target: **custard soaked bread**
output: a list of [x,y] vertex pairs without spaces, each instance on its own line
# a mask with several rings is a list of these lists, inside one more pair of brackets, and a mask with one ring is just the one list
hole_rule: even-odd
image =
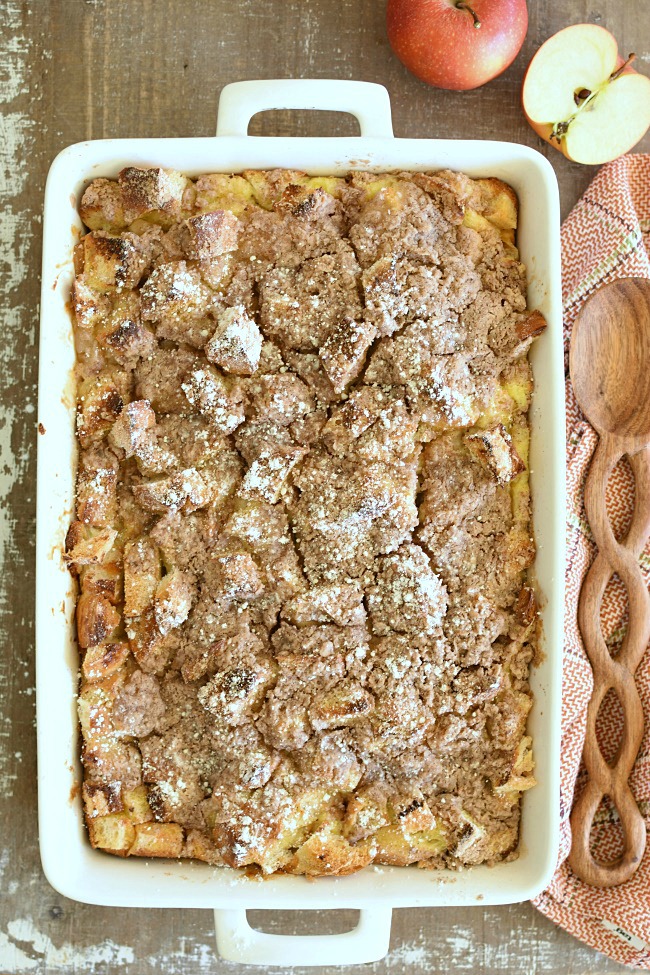
[[80,651],[85,816],[92,845],[122,856],[188,857],[267,873],[346,874],[372,862],[437,868],[499,861],[516,857],[522,792],[534,784],[531,742],[525,731],[531,700],[528,678],[538,636],[536,598],[526,574],[534,558],[528,480],[529,345],[546,325],[540,313],[526,310],[525,271],[516,249],[517,200],[508,185],[447,171],[313,178],[295,170],[187,177],[173,171],[127,168],[115,180],[97,179],[85,191],[79,212],[89,230],[76,248],[73,299],[78,369],[78,465],[76,517],[67,537],[67,559],[79,582],[77,628]]

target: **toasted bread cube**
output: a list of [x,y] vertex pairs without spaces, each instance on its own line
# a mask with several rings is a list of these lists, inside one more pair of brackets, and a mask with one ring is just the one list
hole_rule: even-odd
[[525,314],[516,324],[516,328],[519,339],[523,341],[528,339],[537,337],[544,332],[547,327],[547,322],[543,315],[538,311],[534,311]]
[[[532,706],[532,699],[529,693],[507,687],[494,698],[498,711],[499,717],[487,717],[487,729],[497,748],[512,753],[514,763],[514,756],[524,737],[527,718]],[[493,784],[503,784],[503,782]]]
[[493,863],[498,860],[502,859],[516,847],[518,836],[518,826],[503,826],[499,829],[494,823],[489,830],[463,809],[461,818],[465,825],[454,846],[449,851],[452,855],[465,864]]
[[478,822],[465,811],[461,812],[461,819],[464,823],[462,830],[454,845],[450,848],[449,852],[454,856],[465,861],[472,858],[472,853],[476,854],[476,849],[485,839],[487,832],[484,826]]
[[133,487],[133,494],[140,505],[147,510],[154,512],[177,511],[189,513],[205,506],[213,500],[213,490],[208,481],[193,467],[153,481],[143,482]]
[[173,567],[161,580],[158,584],[154,595],[154,613],[158,627],[162,635],[166,635],[173,629],[182,625],[189,616],[196,590],[195,582],[189,574]]
[[122,796],[123,808],[133,823],[139,824],[152,821],[153,817],[153,813],[148,802],[148,791],[146,786],[142,785],[130,790],[124,791]]
[[281,426],[287,426],[314,410],[315,406],[314,398],[308,386],[300,379],[291,373],[282,373],[261,376],[253,382],[254,398],[252,405],[256,414],[271,423],[275,423]]
[[104,528],[97,531],[93,531],[78,521],[72,524],[66,536],[66,552],[64,556],[67,563],[76,566],[89,565],[101,563],[105,560],[112,548],[118,533],[114,528]]
[[404,866],[434,857],[444,852],[447,847],[447,839],[443,828],[438,828],[417,833],[405,834],[399,824],[380,828],[374,837],[377,847],[376,862],[389,865]]
[[342,393],[347,384],[357,377],[362,369],[366,354],[376,335],[376,327],[369,321],[358,322],[347,318],[337,326],[326,339],[319,352],[320,359],[333,387],[337,393]]
[[136,541],[126,543],[124,551],[124,615],[128,618],[139,616],[147,609],[153,605],[154,596],[162,575],[159,548],[147,537],[140,537]]
[[115,689],[124,676],[120,673],[116,672],[107,676],[105,680],[83,684],[77,700],[77,710],[85,746],[90,746],[94,744],[114,741],[112,734],[113,728],[111,713]]
[[502,231],[515,230],[517,226],[518,210],[518,201],[516,193],[511,186],[496,178],[486,178],[474,181],[480,192],[480,202],[477,208],[489,222]]
[[241,497],[254,499],[261,498],[271,503],[277,503],[283,487],[292,470],[307,452],[306,448],[297,447],[293,449],[282,449],[265,451],[252,463],[242,481],[239,491]]
[[343,833],[350,842],[355,843],[373,834],[390,822],[388,816],[385,802],[380,802],[378,798],[363,792],[354,794],[347,804],[343,822]]
[[530,534],[530,530],[526,528],[515,527],[508,532],[503,554],[504,561],[511,573],[519,573],[530,567],[534,561],[536,552],[534,540]]
[[81,383],[79,388],[77,420],[77,433],[82,447],[88,447],[98,442],[107,434],[123,408],[128,390],[128,380],[124,375],[105,373],[97,377],[90,378]]
[[215,332],[205,347],[205,354],[209,361],[221,367],[225,371],[236,375],[251,376],[258,368],[263,341],[261,333],[256,323],[248,314],[243,305],[237,305],[226,309],[219,316]]
[[111,468],[103,467],[91,469],[79,469],[76,486],[76,511],[78,520],[86,525],[98,528],[105,528],[115,523],[117,516],[117,471]]
[[94,594],[82,593],[78,599],[76,614],[78,643],[83,648],[92,647],[102,643],[109,638],[120,623],[120,615],[116,608],[106,599]]
[[95,338],[99,346],[121,366],[125,369],[134,369],[140,359],[148,358],[156,348],[156,341],[153,332],[140,320],[138,304],[137,311],[130,292],[119,297],[113,312],[95,330]]
[[182,856],[192,859],[197,859],[213,865],[223,865],[223,858],[210,838],[204,833],[195,829],[187,830],[185,845]]
[[[478,233],[481,238],[490,238],[490,236],[502,236],[497,228],[483,215],[471,207],[467,207],[464,213],[463,220],[463,226],[468,227]],[[482,242],[479,246],[482,248]]]
[[204,213],[186,220],[181,227],[180,239],[184,252],[189,259],[204,262],[208,262],[226,253],[236,250],[240,226],[237,218],[231,211],[223,209]]
[[205,710],[230,725],[238,725],[246,722],[255,708],[264,698],[267,689],[274,681],[274,668],[270,660],[258,658],[253,666],[235,668],[219,672],[206,683],[198,692],[198,698]]
[[535,338],[542,334],[547,327],[547,323],[543,315],[537,311],[525,313],[515,319],[511,317],[497,323],[489,333],[489,344],[496,353],[501,355],[505,354],[516,360],[524,357]]
[[521,625],[527,627],[531,625],[536,619],[538,615],[538,609],[535,591],[532,587],[525,585],[520,590],[514,606],[514,614],[517,621]]
[[441,580],[431,568],[429,558],[419,546],[405,543],[396,551],[380,557],[376,563],[376,582],[367,591],[367,603],[373,634],[382,635],[395,631],[417,635],[435,634],[443,620],[448,607],[447,591]]
[[115,643],[103,644],[88,648],[84,656],[82,666],[82,672],[87,681],[91,682],[105,679],[118,671],[126,661],[130,652],[128,642],[116,642]]
[[80,216],[85,225],[92,230],[102,230],[117,234],[126,227],[127,223],[125,219],[120,187],[116,181],[103,178],[99,178],[92,181],[83,194],[79,209]]
[[168,318],[173,320],[184,319],[202,319],[213,302],[214,296],[211,290],[204,285],[197,270],[187,266],[186,261],[174,261],[159,265],[151,274],[141,289],[141,313],[143,319],[160,322]]
[[280,212],[290,212],[294,217],[303,218],[308,218],[326,204],[328,194],[320,187],[304,185],[289,184],[283,191],[280,197],[274,204],[274,209]]
[[241,480],[241,461],[235,453],[225,450],[217,462],[201,468],[201,476],[210,495],[210,507],[215,511],[227,500],[233,496]]
[[186,381],[180,385],[189,403],[197,409],[200,413],[213,422],[220,431],[226,434],[232,433],[244,420],[244,411],[240,390],[211,367],[203,369],[197,369],[190,373]]
[[394,800],[391,804],[393,813],[397,823],[406,834],[417,833],[427,830],[432,830],[436,828],[437,824],[429,806],[420,792],[419,793],[400,802]]
[[359,172],[351,172],[349,179],[349,183],[356,189],[363,192],[363,201],[369,202],[383,190],[393,191],[398,184],[398,180],[396,175],[387,173],[379,174],[374,174]]
[[[101,733],[94,732],[90,737],[86,731],[88,720],[79,707],[80,720],[83,733],[82,761],[91,781],[105,783],[120,782],[123,788],[133,788],[142,782],[142,760],[138,748],[131,743],[113,734],[109,710],[105,727],[110,731]],[[93,690],[102,686],[99,684],[92,684],[88,687]]]
[[346,181],[343,177],[320,176],[310,177],[307,184],[310,188],[314,189],[319,188],[325,191],[329,195],[337,199],[341,199],[343,192],[346,188]]
[[520,473],[525,470],[525,464],[519,456],[513,444],[510,436],[503,425],[500,424],[493,428],[465,435],[463,439],[466,446],[470,452],[492,475],[499,484],[505,484],[512,480]]
[[76,323],[81,328],[90,329],[108,317],[112,309],[112,303],[109,295],[100,290],[97,290],[89,285],[83,275],[76,277],[72,287],[72,304],[75,314]]
[[184,836],[182,827],[175,823],[146,822],[135,824],[135,838],[128,855],[155,857],[180,858],[183,848]]
[[249,599],[261,593],[264,587],[260,572],[253,557],[246,552],[235,551],[217,555],[214,557],[211,576],[219,592],[231,599]]
[[510,366],[503,374],[500,381],[506,394],[514,403],[515,412],[525,412],[530,406],[533,384],[532,370],[527,359],[519,359]]
[[122,569],[116,562],[111,561],[100,564],[83,566],[79,572],[82,591],[102,596],[115,606],[121,601],[123,592],[122,575]]
[[434,173],[410,173],[408,178],[435,198],[440,203],[444,217],[452,224],[458,224],[462,222],[465,210],[469,202],[476,193],[476,184],[465,175],[448,170],[442,170]]
[[352,450],[360,452],[365,458],[394,460],[395,456],[404,458],[412,454],[415,449],[418,421],[409,412],[403,399],[392,393],[386,393],[378,387],[360,386],[352,392],[348,398],[332,410],[322,433],[327,449],[338,456],[344,456]]
[[209,174],[199,177],[195,184],[196,192],[195,208],[202,212],[209,212],[221,209],[227,210],[238,216],[248,207],[255,203],[253,189],[247,180],[240,176],[229,176],[221,174]]
[[124,857],[128,856],[131,847],[136,837],[136,828],[127,815],[120,813],[115,813],[88,820],[87,824],[90,841],[93,848],[99,848]]
[[161,634],[155,617],[153,608],[149,608],[140,616],[129,619],[127,633],[130,648],[140,668],[147,673],[160,673],[169,662],[170,649],[165,637]]
[[156,423],[156,416],[147,400],[136,400],[126,405],[112,426],[109,436],[109,441],[113,447],[123,450],[126,458],[133,456],[144,443],[150,439],[151,433]]
[[256,202],[265,209],[270,210],[277,203],[288,186],[300,187],[309,183],[309,178],[306,173],[300,171],[282,170],[261,171],[251,170],[245,170],[243,175],[250,185]]
[[509,776],[500,783],[493,783],[494,792],[498,795],[507,796],[513,793],[518,793],[529,789],[536,785],[534,774],[535,763],[532,750],[532,737],[525,736],[520,739],[512,754],[512,762]]
[[[73,261],[73,266],[75,277],[81,277],[83,273],[84,263],[84,250],[83,237],[73,247],[73,251],[72,255]],[[74,288],[74,281],[73,283],[73,290]]]
[[167,436],[155,423],[147,429],[137,428],[127,433],[122,442],[128,443],[128,435],[132,436],[131,443],[140,473],[147,477],[154,477],[161,474],[165,474],[178,468],[180,462],[178,456],[166,446]]
[[84,251],[84,282],[90,288],[100,292],[110,292],[114,290],[133,289],[138,285],[149,262],[138,244],[138,239],[133,235],[112,236],[102,231],[94,231],[83,237]]
[[121,795],[121,784],[117,782],[105,784],[95,784],[85,781],[82,786],[82,795],[85,815],[87,820],[109,815],[113,813],[123,811],[123,805]]
[[339,831],[340,824],[332,822],[326,822],[299,847],[289,867],[287,872],[308,876],[319,876],[323,875],[342,876],[358,871],[372,861],[374,852],[371,841],[362,841],[353,846],[349,842]]
[[121,192],[126,222],[131,223],[138,218],[157,211],[162,224],[166,226],[181,214],[184,193],[189,184],[188,179],[177,171],[158,168],[149,168],[127,167],[118,174],[118,182]]
[[[280,811],[268,807],[267,789],[262,788],[253,791],[248,802],[242,797],[241,804],[225,822],[217,820],[212,827],[214,841],[228,866],[244,866],[250,863],[262,864],[265,873],[270,873],[288,862],[291,849],[301,845],[306,837],[306,828],[311,824],[315,824],[327,807],[331,805],[331,792],[325,789],[308,789],[293,796],[293,802],[282,807]],[[249,842],[254,836],[254,843]]]
[[354,681],[342,681],[331,690],[316,696],[309,710],[309,716],[312,727],[317,730],[322,730],[350,725],[371,713],[375,705],[373,696],[367,691]]

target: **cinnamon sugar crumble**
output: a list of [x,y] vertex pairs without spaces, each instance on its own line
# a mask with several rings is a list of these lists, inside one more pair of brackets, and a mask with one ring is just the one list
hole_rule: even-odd
[[525,573],[534,558],[528,484],[529,345],[546,326],[540,313],[526,310],[525,271],[514,246],[518,201],[508,185],[451,172],[315,177],[287,170],[189,178],[170,170],[130,168],[115,180],[97,179],[85,191],[79,211],[89,230],[75,252],[74,310],[77,356],[79,461],[76,516],[67,536],[67,559],[81,586],[76,615],[83,670],[79,709],[83,740],[85,814],[92,845],[114,854],[198,858],[211,864],[310,875],[350,873],[371,862],[436,868],[495,862],[517,856],[521,794],[536,781],[526,719],[532,703],[528,678],[538,636],[537,602]]

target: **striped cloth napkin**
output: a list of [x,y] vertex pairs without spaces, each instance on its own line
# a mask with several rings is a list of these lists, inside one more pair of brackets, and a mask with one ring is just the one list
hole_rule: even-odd
[[[650,154],[632,154],[603,166],[563,225],[561,237],[562,252],[567,424],[567,545],[562,737],[561,834],[559,865],[550,886],[533,902],[538,909],[567,931],[618,962],[650,971],[650,844],[635,878],[616,888],[600,889],[584,884],[573,875],[566,861],[571,845],[570,815],[574,794],[580,792],[585,774],[580,761],[585,732],[586,710],[592,687],[592,675],[576,623],[579,589],[596,550],[586,519],[583,503],[583,483],[598,437],[578,409],[568,376],[568,349],[573,322],[585,299],[605,283],[621,277],[650,276]],[[646,731],[631,779],[632,790],[648,825],[650,814],[650,652],[640,664],[636,677],[644,707]],[[629,467],[624,462],[615,469],[607,489],[608,510],[616,535],[625,531],[630,518],[635,486]],[[603,631],[612,650],[617,651],[625,633],[627,614],[626,591],[616,576],[605,592],[602,615]],[[605,800],[598,811],[592,832],[592,846],[596,855],[609,859],[622,849],[621,829],[614,807]],[[614,755],[622,728],[622,714],[616,697],[607,697],[602,707],[597,730],[603,754],[609,759]],[[650,544],[640,560],[646,581],[650,585]]]

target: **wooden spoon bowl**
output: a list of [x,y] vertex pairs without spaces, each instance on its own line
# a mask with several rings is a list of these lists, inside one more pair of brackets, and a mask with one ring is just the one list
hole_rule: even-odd
[[650,279],[619,279],[600,289],[588,300],[577,317],[573,328],[570,355],[570,370],[574,393],[582,411],[598,432],[625,438],[640,438],[641,446],[650,439]]
[[[640,570],[639,557],[650,533],[650,311],[650,281],[638,278],[620,279],[600,289],[585,304],[574,323],[569,367],[575,395],[583,412],[600,437],[585,483],[585,510],[599,551],[583,583],[578,606],[578,621],[585,648],[593,668],[594,686],[588,709],[583,758],[589,778],[571,813],[572,847],[569,862],[574,873],[584,881],[597,886],[614,886],[625,882],[635,873],[644,854],[646,839],[645,824],[628,784],[643,734],[643,708],[633,677],[650,641],[650,597]],[[635,508],[627,536],[619,542],[614,536],[606,511],[605,490],[611,471],[626,454],[635,477]],[[612,574],[617,573],[626,587],[629,605],[629,622],[623,643],[615,658],[610,655],[600,624],[600,605]],[[621,856],[607,863],[595,858],[590,847],[591,826],[603,796],[609,796],[616,807],[625,837]],[[604,697],[613,689],[624,711],[624,730],[618,752],[612,764],[605,762],[596,739],[596,719]]]

